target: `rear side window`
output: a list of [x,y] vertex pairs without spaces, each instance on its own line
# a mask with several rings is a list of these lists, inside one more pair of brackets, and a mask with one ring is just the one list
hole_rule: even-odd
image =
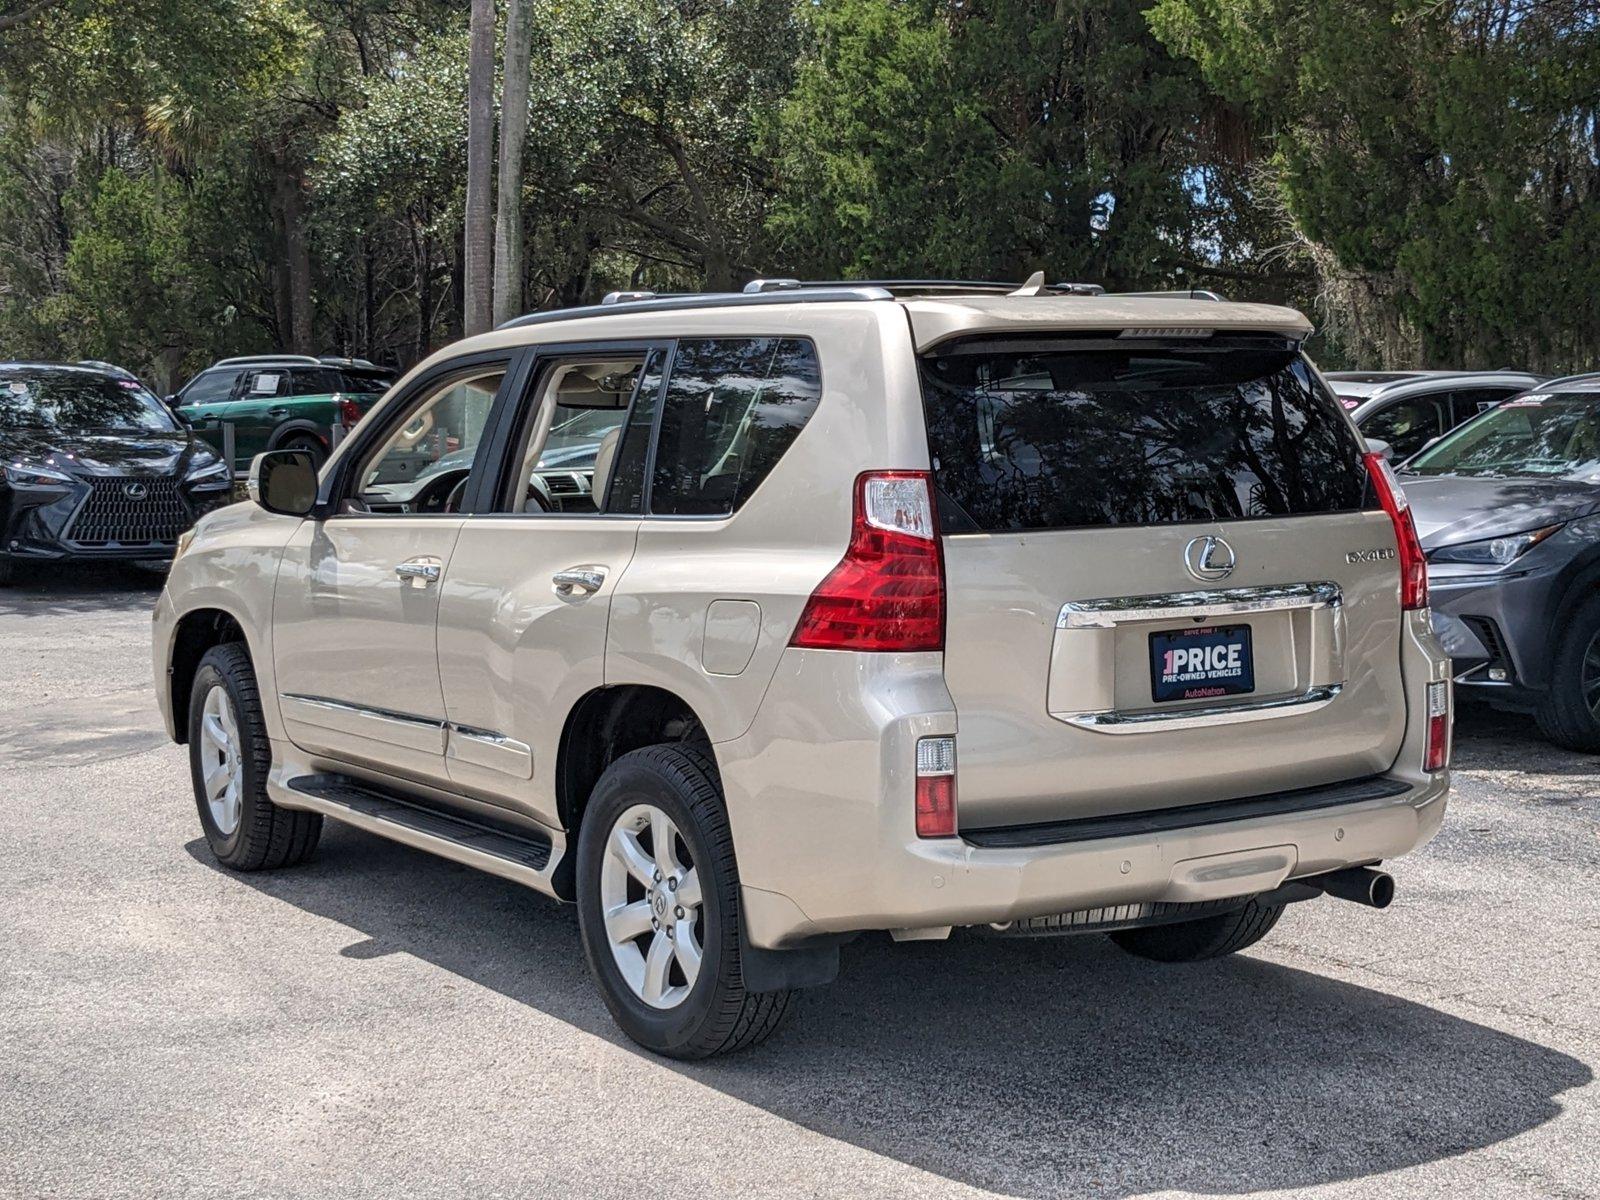
[[329,394],[340,391],[344,386],[344,378],[339,371],[329,368],[313,368],[293,371],[290,376],[292,390],[288,393],[295,396],[308,396]]
[[726,515],[736,510],[757,488],[792,443],[814,411],[822,391],[816,349],[808,340],[775,338],[683,340],[679,343],[663,401],[650,497],[651,513],[667,515]]
[[1367,481],[1359,444],[1333,399],[1319,390],[1304,359],[1294,350],[1247,347],[1090,349],[1013,340],[1003,343],[970,342],[921,361],[922,386],[942,525],[946,533],[1180,523],[1357,510],[1363,506]]

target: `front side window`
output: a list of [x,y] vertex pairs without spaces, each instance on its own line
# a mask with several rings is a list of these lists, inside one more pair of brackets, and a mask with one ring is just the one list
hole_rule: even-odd
[[1459,428],[1406,464],[1407,473],[1491,477],[1564,477],[1592,481],[1600,479],[1600,397],[1581,393],[1526,395],[1506,402]]
[[660,515],[727,515],[738,509],[767,476],[810,418],[821,396],[820,370],[815,346],[805,339],[759,338],[685,340],[679,343],[664,397],[650,496],[650,512]]
[[446,502],[467,480],[492,407],[505,373],[501,366],[438,385],[363,463],[357,475],[357,494],[377,511],[424,511],[453,511]]
[[942,526],[948,534],[1195,522],[1360,510],[1367,483],[1361,448],[1333,398],[1322,392],[1305,360],[1294,350],[1251,345],[1124,349],[1082,349],[1057,340],[995,342],[977,338],[921,360],[922,389]]
[[[522,415],[522,432],[509,491],[501,506],[508,512],[590,515],[609,511],[606,500],[624,427],[647,360],[642,351],[637,354],[577,357],[543,364]],[[659,380],[660,352],[652,352],[648,357]]]
[[240,373],[235,370],[206,371],[195,378],[180,397],[182,404],[189,405],[225,402],[230,398]]
[[45,367],[21,368],[0,371],[0,427],[55,430],[172,432],[179,427],[165,405],[135,380],[114,378],[87,371]]

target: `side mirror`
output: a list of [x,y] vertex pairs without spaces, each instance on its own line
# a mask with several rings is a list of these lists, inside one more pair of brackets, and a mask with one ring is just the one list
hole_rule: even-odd
[[1390,443],[1381,439],[1367,438],[1365,442],[1368,452],[1380,455],[1385,461],[1393,458],[1393,449]]
[[301,517],[307,516],[315,506],[318,492],[318,478],[311,454],[303,450],[278,450],[258,454],[253,461],[248,475],[247,488],[249,497],[268,511],[283,515]]

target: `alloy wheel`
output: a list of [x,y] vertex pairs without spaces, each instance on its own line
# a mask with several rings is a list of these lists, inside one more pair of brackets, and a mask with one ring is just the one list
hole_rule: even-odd
[[223,837],[230,837],[239,826],[242,803],[243,774],[238,724],[231,699],[225,687],[218,683],[207,692],[203,706],[198,750],[203,790],[213,823]]
[[657,1009],[670,1009],[685,1001],[698,978],[703,958],[704,930],[700,877],[682,835],[668,814],[653,805],[637,804],[622,812],[609,831],[600,876],[600,898],[605,932],[614,961],[631,991],[643,1002]]

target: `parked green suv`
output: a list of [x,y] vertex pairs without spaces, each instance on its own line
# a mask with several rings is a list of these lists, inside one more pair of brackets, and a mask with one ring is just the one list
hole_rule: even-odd
[[352,428],[393,382],[393,373],[363,360],[281,356],[221,361],[193,378],[169,403],[201,436],[221,451],[224,424],[234,428],[234,470],[247,470],[255,455],[266,450],[299,449],[310,453],[318,467],[332,449],[335,427]]

